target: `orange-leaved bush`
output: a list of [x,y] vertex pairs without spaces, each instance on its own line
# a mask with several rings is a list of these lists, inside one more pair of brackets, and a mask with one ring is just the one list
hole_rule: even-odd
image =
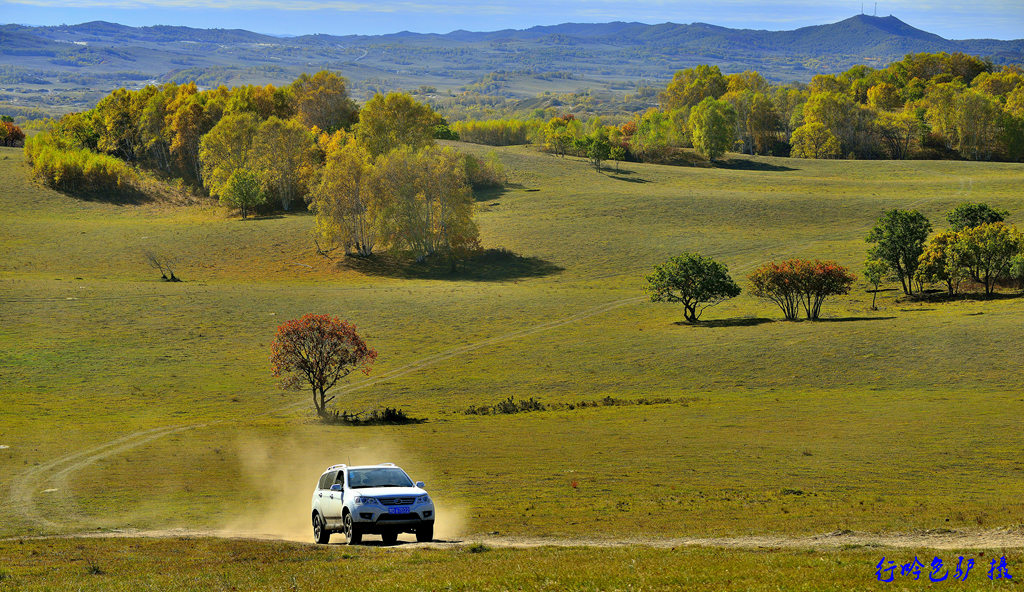
[[766,263],[754,271],[749,277],[753,287],[753,294],[776,303],[784,313],[786,320],[796,320],[802,306],[808,319],[818,319],[821,306],[826,297],[832,295],[847,294],[856,276],[847,269],[833,261],[791,259],[786,261]]
[[271,365],[275,377],[283,377],[282,387],[298,390],[308,387],[312,392],[314,405],[318,414],[322,416],[326,413],[326,406],[335,396],[326,397],[326,391],[358,367],[367,375],[377,355],[356,332],[356,327],[350,323],[325,315],[308,314],[298,319],[289,321],[279,326],[271,347]]

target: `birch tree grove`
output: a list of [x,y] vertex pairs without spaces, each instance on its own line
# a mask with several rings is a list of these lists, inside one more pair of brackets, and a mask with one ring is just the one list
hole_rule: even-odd
[[374,168],[368,151],[358,143],[351,139],[346,143],[328,152],[320,183],[313,190],[311,196],[311,208],[316,214],[316,233],[328,242],[341,245],[345,250],[363,256],[371,255],[376,243],[376,224],[379,202],[372,188]]
[[374,159],[363,145],[351,140],[329,152],[321,181],[312,194],[311,206],[317,216],[317,231],[322,237],[359,255],[369,256],[377,246],[410,252],[418,262],[436,254],[451,256],[476,246],[479,232],[472,218],[474,202],[467,176],[465,157],[452,149],[430,146],[415,150],[409,146],[402,146]]

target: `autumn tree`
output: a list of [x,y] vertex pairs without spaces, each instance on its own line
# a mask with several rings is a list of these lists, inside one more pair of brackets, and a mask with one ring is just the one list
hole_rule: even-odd
[[170,151],[171,138],[170,131],[167,126],[167,116],[168,104],[172,101],[176,94],[177,85],[167,84],[158,88],[156,92],[150,95],[143,108],[139,118],[140,134],[139,139],[147,155],[147,160],[151,165],[168,173],[172,171],[172,161]]
[[472,218],[474,204],[472,192],[466,176],[464,157],[451,148],[427,147],[415,150],[410,146],[403,146],[375,160],[374,189],[380,201],[379,236],[394,249],[409,250],[418,262],[436,253],[448,256],[454,262],[455,255],[477,248],[479,230]]
[[875,122],[877,131],[890,158],[900,160],[907,159],[911,153],[916,141],[921,135],[921,123],[919,119],[910,113],[897,113],[881,112]]
[[873,128],[874,114],[872,110],[856,103],[846,94],[835,92],[812,93],[802,110],[804,124],[820,123],[826,127],[838,141],[843,154],[853,153],[862,157],[876,157],[878,152],[876,137]]
[[661,108],[665,111],[669,111],[684,107],[693,107],[708,97],[716,99],[722,96],[727,91],[728,83],[722,74],[718,66],[700,65],[693,68],[677,71],[665,90],[660,97]]
[[310,388],[316,413],[323,417],[326,413],[326,407],[335,397],[327,397],[326,392],[354,370],[359,369],[368,374],[377,355],[358,334],[354,325],[326,315],[307,314],[296,320],[291,320],[279,326],[271,347],[271,363],[273,376],[283,378],[282,387],[297,390]]
[[377,94],[365,104],[359,114],[359,122],[356,128],[356,137],[375,158],[401,146],[409,146],[414,150],[434,144],[434,127],[440,118],[428,105],[415,101],[412,96],[404,93],[390,93],[386,95]]
[[903,106],[904,100],[899,93],[899,89],[894,85],[887,82],[881,82],[868,89],[867,94],[868,103],[874,108],[884,110],[892,110],[897,109]]
[[814,122],[805,124],[793,131],[791,141],[792,147],[791,156],[798,158],[806,158],[817,159],[838,157],[841,152],[840,144],[832,132],[822,123]]
[[996,150],[998,139],[1001,133],[1000,118],[1002,111],[998,100],[981,92],[953,83],[944,83],[929,86],[925,100],[926,110],[925,116],[934,133],[943,138],[947,147],[958,152],[962,157],[977,160],[990,159]]
[[867,236],[867,241],[876,245],[870,249],[870,257],[887,261],[900,280],[905,294],[913,295],[913,280],[925,242],[931,230],[931,224],[924,215],[915,210],[905,210],[893,209],[882,215]]
[[227,114],[200,140],[199,155],[204,185],[211,195],[222,198],[227,188],[228,181],[237,170],[251,166],[250,151],[259,123],[257,118],[253,113],[244,111]]
[[374,165],[367,149],[350,137],[346,142],[331,148],[327,155],[319,183],[311,193],[311,208],[316,215],[316,232],[329,243],[340,245],[348,252],[353,251],[362,256],[370,256],[377,242],[378,226],[378,214],[381,209],[381,194],[374,192]]
[[304,180],[312,176],[310,158],[315,142],[311,131],[295,120],[283,120],[275,116],[272,116],[256,128],[252,141],[252,152],[250,160],[255,168],[259,170],[266,190],[276,197],[284,210],[289,210],[292,202],[303,197],[306,185]]
[[25,135],[21,128],[9,121],[0,121],[0,146],[15,147],[21,145],[25,139]]
[[790,259],[778,263],[772,262],[761,266],[748,277],[753,287],[752,294],[777,304],[784,313],[786,320],[796,320],[802,307],[808,320],[815,320],[819,318],[821,306],[828,296],[847,294],[856,277],[844,267],[832,261]]
[[693,323],[698,321],[701,314],[707,308],[739,295],[741,290],[729,275],[725,265],[695,253],[685,253],[670,259],[661,265],[655,267],[654,272],[646,277],[652,302],[678,302],[684,305],[684,316],[687,321]]
[[198,91],[194,83],[178,86],[175,98],[167,104],[166,127],[170,138],[169,151],[182,173],[196,182],[202,185],[202,173],[199,152],[202,137],[213,127],[214,123],[210,121],[204,108],[204,99],[197,95]]
[[752,98],[745,124],[747,132],[751,136],[756,154],[769,154],[773,146],[780,138],[783,128],[782,121],[774,104],[769,97],[762,93],[755,93]]
[[931,238],[919,257],[919,265],[915,272],[915,279],[919,284],[930,283],[944,283],[950,296],[955,295],[959,288],[960,283],[967,277],[968,271],[964,266],[960,255],[953,249],[959,235],[955,232],[949,231],[940,233]]
[[354,101],[348,96],[346,79],[328,71],[320,71],[311,76],[305,73],[301,74],[292,84],[290,88],[292,94],[297,120],[308,128],[316,128],[328,132],[347,127],[354,121],[358,110]]
[[701,155],[710,160],[715,160],[724,154],[732,145],[735,140],[737,115],[735,109],[727,102],[708,97],[703,100],[692,109],[688,121],[694,147]]
[[630,138],[632,151],[643,160],[656,162],[666,160],[678,143],[680,132],[674,125],[670,117],[666,114],[656,109],[650,109],[637,119]]
[[986,296],[994,292],[997,280],[1008,277],[1013,257],[1022,252],[1022,237],[1016,227],[1002,222],[994,222],[971,228],[967,228],[957,233],[957,238],[952,247],[953,254],[961,263],[974,271],[984,284]]

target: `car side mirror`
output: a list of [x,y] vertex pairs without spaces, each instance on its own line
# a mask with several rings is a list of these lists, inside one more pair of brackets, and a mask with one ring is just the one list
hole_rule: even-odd
[[331,486],[330,490],[333,491],[342,491],[344,487],[340,484],[335,483]]
[[418,481],[415,483],[416,487],[423,489],[425,486],[424,482],[420,481]]

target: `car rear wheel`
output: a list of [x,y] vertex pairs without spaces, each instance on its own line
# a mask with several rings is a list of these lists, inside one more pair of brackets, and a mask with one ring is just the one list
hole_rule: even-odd
[[419,542],[429,542],[433,540],[433,522],[428,523],[422,523],[416,530],[416,540]]
[[312,517],[313,533],[315,542],[318,544],[328,544],[330,537],[330,532],[326,529],[326,525],[320,514],[314,513]]
[[353,520],[351,513],[346,512],[343,519],[344,525],[344,531],[349,545],[353,545],[360,544],[362,536],[362,533],[357,524]]

